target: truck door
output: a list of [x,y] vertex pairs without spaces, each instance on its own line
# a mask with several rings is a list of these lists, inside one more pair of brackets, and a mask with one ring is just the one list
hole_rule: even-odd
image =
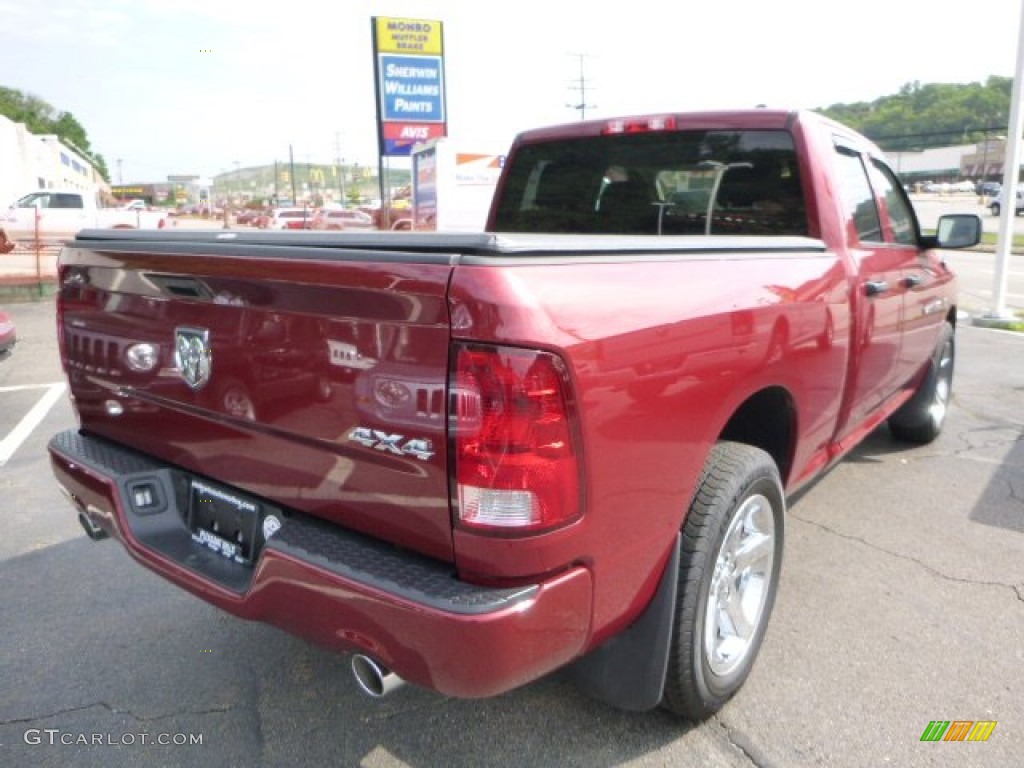
[[942,267],[939,256],[934,252],[921,250],[919,226],[911,204],[892,170],[878,158],[871,158],[868,166],[870,179],[880,203],[885,241],[893,252],[898,252],[902,258],[900,281],[902,289],[903,303],[900,352],[896,373],[898,386],[902,386],[914,376],[931,356],[937,343],[941,325],[948,309],[938,289],[953,278],[949,271]]
[[19,201],[19,220],[24,219],[24,237],[35,237],[35,218],[37,211],[39,218],[39,237],[45,241],[72,238],[80,229],[90,226],[89,213],[85,208],[82,195],[77,193],[53,192],[44,191],[27,196]]
[[837,141],[837,174],[840,194],[847,223],[847,240],[858,269],[853,306],[854,320],[850,401],[852,405],[846,427],[858,425],[898,387],[905,286],[903,280],[905,270],[916,257],[916,250],[887,242],[878,203],[869,180],[869,160],[858,151]]

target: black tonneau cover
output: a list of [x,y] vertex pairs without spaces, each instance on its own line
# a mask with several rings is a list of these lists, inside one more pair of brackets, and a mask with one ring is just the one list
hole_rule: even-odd
[[620,255],[711,254],[726,252],[758,253],[823,252],[827,246],[819,239],[791,236],[682,236],[421,232],[323,232],[307,231],[285,232],[218,230],[165,230],[82,230],[69,245],[100,250],[237,254],[278,258],[310,258],[309,249],[317,249],[316,258],[353,258],[353,251],[363,251],[369,259],[376,253],[389,260],[422,260],[432,254],[441,258],[427,260],[457,262],[463,257],[511,257],[605,256],[613,258]]

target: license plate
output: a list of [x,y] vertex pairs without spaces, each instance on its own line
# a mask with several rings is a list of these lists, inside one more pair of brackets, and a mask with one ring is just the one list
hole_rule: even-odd
[[204,529],[201,528],[191,533],[193,540],[226,557],[240,563],[244,563],[245,561],[241,554],[241,550],[240,546],[218,536]]
[[257,535],[260,518],[260,506],[257,502],[220,487],[197,480],[192,480],[189,510],[189,527],[194,541],[227,558],[241,564],[252,563],[257,553]]

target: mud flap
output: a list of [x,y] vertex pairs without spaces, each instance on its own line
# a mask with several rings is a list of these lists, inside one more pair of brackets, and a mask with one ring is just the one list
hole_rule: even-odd
[[574,663],[569,670],[571,677],[580,690],[590,697],[620,709],[630,711],[646,711],[658,706],[661,701],[665,682],[676,600],[680,554],[680,535],[677,535],[657,590],[647,608],[632,625]]

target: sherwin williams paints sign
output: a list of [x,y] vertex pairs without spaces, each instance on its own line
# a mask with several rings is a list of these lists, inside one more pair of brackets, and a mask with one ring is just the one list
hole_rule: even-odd
[[447,135],[445,102],[442,22],[437,21],[383,17],[373,17],[372,24],[377,96],[379,149],[382,156],[410,156],[414,144]]

